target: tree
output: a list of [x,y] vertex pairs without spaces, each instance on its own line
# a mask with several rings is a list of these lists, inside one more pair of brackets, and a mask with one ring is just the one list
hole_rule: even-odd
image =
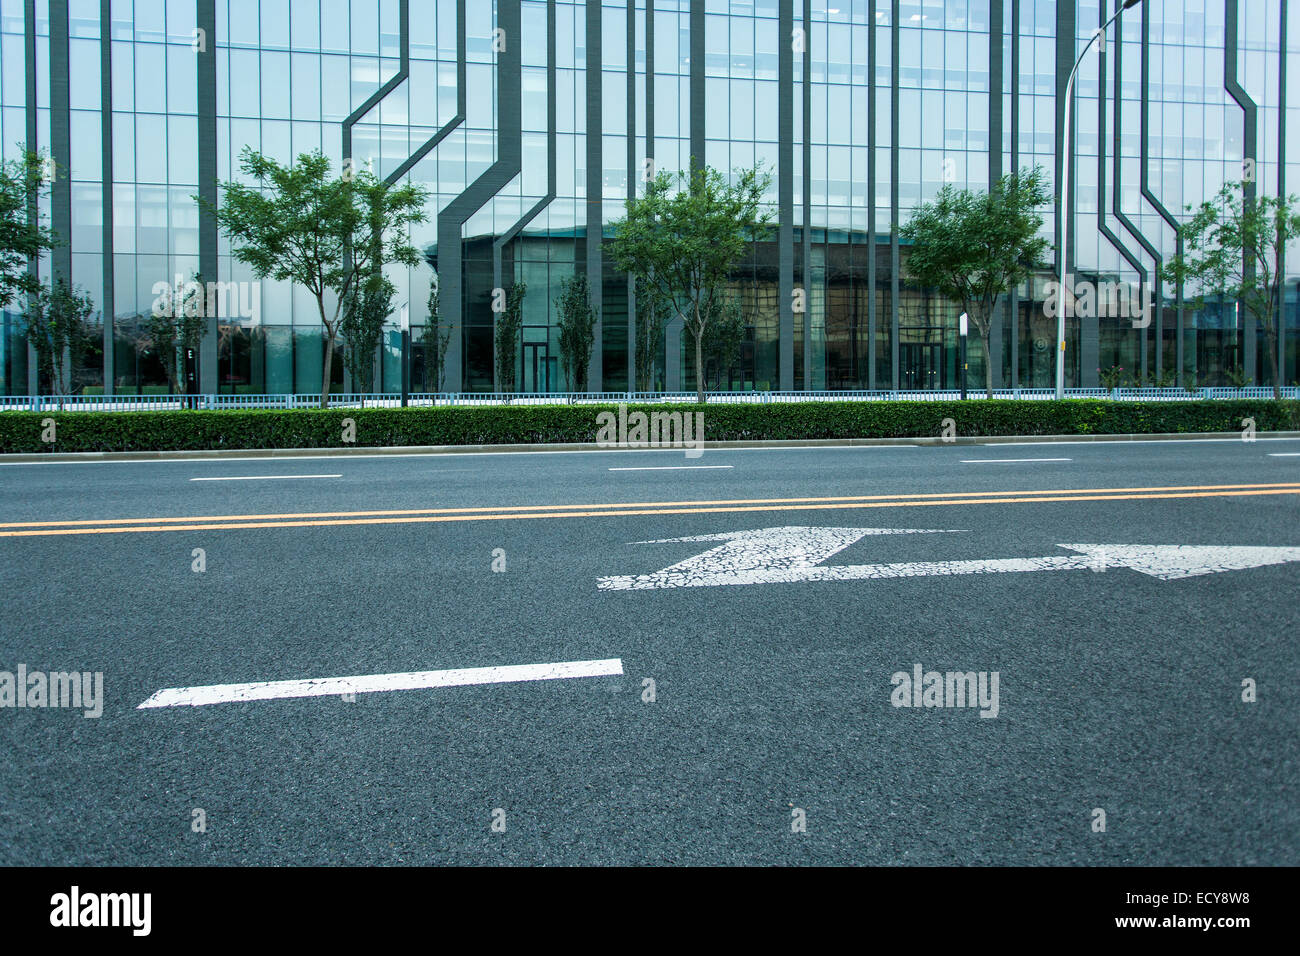
[[1195,292],[1191,300],[1194,308],[1203,308],[1206,295],[1220,296],[1226,301],[1239,301],[1264,330],[1266,353],[1273,376],[1274,399],[1280,399],[1283,374],[1278,362],[1280,324],[1276,320],[1283,281],[1282,256],[1288,243],[1300,236],[1300,211],[1297,196],[1252,196],[1252,183],[1225,183],[1213,201],[1204,202],[1179,231],[1185,251],[1169,260],[1162,273],[1166,281],[1192,286]]
[[440,300],[438,278],[436,274],[432,278],[427,303],[429,318],[420,338],[425,350],[424,377],[426,390],[441,393],[445,386],[445,358],[452,333],[452,327],[442,325],[440,311]]
[[498,390],[507,393],[514,392],[516,387],[516,376],[522,329],[522,315],[523,301],[527,288],[526,283],[521,281],[514,284],[507,297],[504,310],[497,319],[495,349]]
[[570,389],[579,392],[585,391],[587,386],[588,367],[594,342],[594,327],[597,320],[597,313],[590,303],[589,286],[585,273],[561,280],[561,294],[556,300],[561,364]]
[[729,373],[740,363],[746,334],[746,327],[739,301],[734,297],[729,296],[715,301],[714,312],[707,324],[704,346],[705,372],[711,389],[720,390]]
[[1040,268],[1049,241],[1039,234],[1044,219],[1035,212],[1049,200],[1041,168],[1003,175],[988,192],[944,186],[933,201],[921,204],[899,234],[911,244],[906,268],[918,282],[959,303],[981,337],[986,355],[985,374],[986,397],[992,398],[994,360],[989,347],[992,311],[998,297],[1028,278],[1034,270]]
[[[353,387],[363,394],[370,394],[374,388],[374,355],[380,344],[385,326],[393,310],[392,301],[397,289],[384,273],[384,226],[386,191],[374,188],[364,188],[359,199],[363,203],[364,217],[346,250],[357,276],[344,299],[339,330],[345,344],[344,361],[351,375]],[[373,187],[374,181],[366,178],[362,187]]]
[[59,244],[55,235],[44,223],[38,214],[33,221],[28,214],[46,187],[49,160],[45,156],[25,151],[21,158],[0,163],[0,309],[6,309],[16,297],[23,294],[36,295],[40,288],[39,281],[27,271],[28,262]]
[[156,349],[163,366],[170,394],[182,392],[183,351],[187,348],[197,348],[201,343],[205,331],[208,308],[204,282],[196,272],[188,289],[169,289],[155,300],[155,304],[144,323],[145,341]]
[[640,391],[657,391],[657,360],[664,347],[664,332],[666,324],[674,315],[671,305],[655,287],[642,277],[637,277],[635,281],[636,309],[636,381]]
[[644,196],[626,200],[626,217],[614,223],[610,251],[617,266],[655,287],[682,320],[695,341],[697,401],[705,402],[704,361],[704,337],[710,317],[716,314],[715,302],[723,293],[725,282],[759,229],[771,219],[771,213],[759,213],[759,206],[771,179],[759,166],[736,172],[734,184],[707,165],[676,173],[660,172],[646,187]]
[[[374,267],[374,263],[414,265],[421,261],[417,249],[409,242],[408,227],[426,221],[427,190],[418,185],[391,186],[367,171],[332,177],[330,161],[319,151],[300,154],[295,163],[285,166],[247,146],[241,154],[241,169],[252,185],[234,181],[223,183],[224,197],[221,207],[211,210],[232,244],[236,259],[250,266],[257,277],[304,285],[316,301],[325,336],[321,405],[327,407],[334,350],[344,309],[352,291]],[[378,255],[360,255],[357,250],[372,252],[377,243]],[[332,308],[327,305],[328,297],[335,299]]]
[[[52,394],[67,395],[70,379],[80,361],[82,351],[94,338],[90,320],[95,308],[94,302],[85,291],[60,278],[51,286],[41,285],[31,297],[26,314],[26,335],[36,354],[39,371],[49,381]],[[71,367],[65,369],[63,358],[65,350],[70,354]]]
[[385,325],[393,312],[392,300],[396,290],[393,284],[379,271],[368,272],[359,286],[349,291],[340,322],[340,333],[345,344],[344,360],[352,379],[354,388],[363,394],[373,393],[374,387],[374,354],[380,343]]

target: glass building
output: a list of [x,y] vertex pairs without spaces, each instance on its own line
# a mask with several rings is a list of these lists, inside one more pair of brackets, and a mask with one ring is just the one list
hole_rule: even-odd
[[[492,289],[527,282],[518,387],[527,391],[563,391],[554,300],[562,277],[586,273],[600,317],[588,384],[593,391],[692,389],[697,371],[680,326],[669,325],[649,381],[636,381],[634,287],[612,264],[602,242],[649,169],[685,169],[694,158],[724,171],[761,163],[773,174],[768,200],[780,226],[737,267],[731,283],[747,325],[741,359],[714,379],[722,389],[944,389],[957,385],[957,307],[912,282],[897,228],[946,182],[980,189],[1010,170],[1041,165],[1052,183],[1063,141],[1065,80],[1079,50],[1122,0],[473,0],[0,0],[0,143],[8,160],[24,145],[52,155],[57,171],[43,209],[65,243],[33,267],[86,288],[104,316],[102,339],[79,358],[76,391],[126,393],[167,389],[145,322],[159,285],[196,274],[225,283],[253,280],[194,196],[217,200],[217,181],[239,177],[239,150],[248,145],[284,162],[309,149],[430,189],[429,219],[412,237],[427,262],[391,274],[413,330],[415,391],[492,391]],[[1299,182],[1300,69],[1285,68],[1300,39],[1283,0],[1147,0],[1122,14],[1103,51],[1090,53],[1078,72],[1073,110],[1070,267],[1080,278],[1140,286],[1158,305],[1146,328],[1121,315],[1069,319],[1066,386],[1097,386],[1099,370],[1120,366],[1148,382],[1273,382],[1261,328],[1230,301],[1197,308],[1157,278],[1187,209],[1251,170],[1259,192],[1276,194]],[[316,304],[301,287],[262,282],[256,312],[212,318],[199,353],[203,392],[317,393],[324,351]],[[1049,270],[1002,301],[990,344],[996,386],[1045,387],[1053,384],[1055,321],[1043,306]],[[17,313],[5,313],[0,331],[0,392],[44,392]],[[452,327],[444,382],[429,381],[422,343],[435,271],[443,321]],[[1295,254],[1290,256],[1282,311],[1284,384],[1299,379]],[[395,326],[376,355],[379,388],[397,390],[400,339]],[[1044,232],[1059,249],[1061,209],[1046,209]],[[970,379],[979,383],[988,357],[973,338]],[[351,388],[336,360],[334,387]]]

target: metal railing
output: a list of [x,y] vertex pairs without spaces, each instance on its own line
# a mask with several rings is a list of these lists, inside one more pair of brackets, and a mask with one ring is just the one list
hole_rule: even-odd
[[[319,394],[118,395],[24,396],[0,396],[0,411],[128,411],[204,409],[306,409],[319,407]],[[592,393],[410,393],[407,403],[413,407],[456,407],[522,405],[649,403],[695,403],[696,392],[606,392]],[[921,391],[860,390],[842,391],[815,391],[711,392],[706,395],[707,404],[783,403],[817,401],[956,401],[961,397],[958,389]],[[1272,399],[1272,387],[1216,388],[1189,390],[1177,388],[1066,389],[1066,397],[1142,402],[1239,399]],[[401,396],[394,393],[374,394],[336,394],[329,397],[330,408],[400,408]],[[1055,392],[1050,388],[993,390],[995,399],[1052,400]],[[1282,398],[1300,399],[1300,386],[1282,387]],[[984,400],[983,391],[970,391],[968,401]]]

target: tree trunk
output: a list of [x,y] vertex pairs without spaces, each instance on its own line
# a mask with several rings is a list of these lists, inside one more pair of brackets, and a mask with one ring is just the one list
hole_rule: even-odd
[[697,330],[695,334],[695,355],[697,390],[697,402],[702,406],[706,402],[702,343],[704,330],[702,324],[697,322]]
[[323,376],[320,404],[321,409],[328,408],[328,403],[331,380],[332,362],[334,347],[334,336],[326,330],[326,348],[324,357]]
[[1271,373],[1274,377],[1273,390],[1273,398],[1277,401],[1281,401],[1281,371],[1278,366],[1277,329],[1270,329],[1265,326],[1266,357]]
[[986,356],[985,369],[985,379],[986,399],[993,399],[993,357],[991,353],[990,341],[991,335],[991,327],[986,323],[981,333]]
[[[326,349],[324,359],[320,405],[322,409],[327,408],[331,379],[332,361],[335,335],[326,316],[326,311],[324,301],[324,292],[323,288],[315,295],[326,341]],[[335,312],[335,319],[338,319],[346,292],[340,296]]]

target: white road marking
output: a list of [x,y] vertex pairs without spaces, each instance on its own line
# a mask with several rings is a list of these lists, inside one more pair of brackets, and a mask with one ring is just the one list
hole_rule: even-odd
[[1022,459],[983,459],[961,460],[961,463],[1014,463],[1037,462],[1067,462],[1073,460],[1070,458],[1024,458]]
[[596,583],[599,590],[626,590],[897,578],[1016,572],[1127,568],[1164,581],[1288,562],[1300,562],[1300,547],[1257,547],[1101,544],[1058,544],[1079,554],[1040,557],[826,566],[821,563],[866,535],[920,533],[893,529],[780,527],[641,543],[668,543],[674,541],[725,541],[722,545],[651,574],[601,577]]
[[686,466],[647,466],[625,467],[611,467],[607,470],[614,471],[645,471],[668,470],[687,470],[730,469],[735,467],[731,465],[698,465]]
[[535,681],[624,674],[621,659],[613,659],[396,673],[373,675],[171,688],[158,690],[136,709],[186,706],[201,706],[221,703],[311,697],[457,686]]
[[[1043,446],[1050,447],[1066,445],[1073,446],[1111,446],[1144,445],[1148,444],[1163,445],[1194,443],[1239,443],[1243,440],[1239,437],[1229,438],[1191,438],[1169,439],[1112,439],[1103,437],[1098,440],[1086,441],[1063,440],[1059,441],[1009,442],[992,442],[987,444],[1005,447],[1022,447]],[[1255,441],[1300,441],[1298,438],[1286,437],[1260,436]]]
[[[346,456],[324,454],[244,457],[138,459],[35,461],[20,462],[0,461],[0,467],[22,467],[68,465],[135,465],[252,462],[266,463],[349,459],[385,459],[479,457],[488,454],[500,456],[559,455],[602,455],[615,453],[604,449],[583,449],[579,450],[546,450],[495,452],[448,452],[351,454]],[[1021,447],[1090,446],[1167,445],[1203,443],[1240,443],[1241,438],[1220,438],[1206,439],[1188,438],[1184,439],[1120,440],[1036,442],[990,442],[973,447]],[[904,444],[883,445],[851,445],[728,447],[710,447],[710,454],[746,452],[861,451],[870,450],[913,449],[939,446]],[[1297,438],[1259,436],[1255,441],[1294,442]],[[617,453],[643,453],[659,451],[664,449],[621,449]]]
[[1300,457],[1300,452],[1295,452],[1291,453],[1269,453],[1268,456],[1271,457]]
[[[571,449],[516,451],[439,452],[352,454],[345,455],[315,454],[247,457],[106,459],[39,461],[16,462],[0,461],[0,467],[25,467],[29,466],[123,464],[143,465],[164,464],[195,464],[206,463],[221,464],[235,462],[282,463],[305,461],[324,460],[439,458],[459,457],[555,455],[598,455],[663,452],[663,448],[641,449]],[[923,446],[911,444],[798,446],[709,447],[710,454],[742,452],[845,451],[916,449]],[[1281,439],[1259,438],[1260,441]]]
[[314,479],[341,478],[342,474],[322,474],[318,475],[280,475],[256,476],[197,477],[189,478],[191,482],[210,481],[270,480],[303,479]]

